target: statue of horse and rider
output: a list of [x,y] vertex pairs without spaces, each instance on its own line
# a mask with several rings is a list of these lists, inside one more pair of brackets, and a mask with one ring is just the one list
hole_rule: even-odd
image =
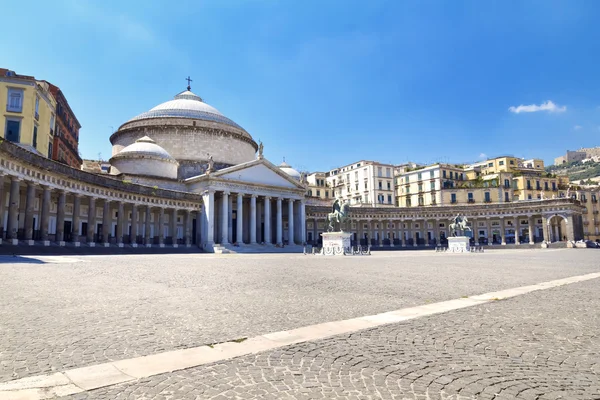
[[345,201],[336,198],[333,204],[332,209],[333,212],[327,214],[327,220],[326,218],[328,224],[327,231],[330,232],[336,231],[336,226],[338,231],[342,231],[342,224],[348,220],[350,207],[349,203]]
[[459,213],[458,215],[450,220],[453,221],[449,226],[449,230],[451,235],[455,237],[458,236],[464,236],[464,231],[472,231],[468,225],[468,221],[467,217]]

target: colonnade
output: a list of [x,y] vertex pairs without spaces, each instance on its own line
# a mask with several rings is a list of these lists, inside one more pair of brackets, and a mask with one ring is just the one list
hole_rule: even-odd
[[[223,246],[234,244],[239,245],[271,244],[279,246],[285,245],[304,244],[306,235],[305,212],[305,204],[304,199],[285,197],[277,197],[239,192],[211,190],[204,191],[203,196],[204,207],[201,236],[204,247],[216,244]],[[285,221],[288,225],[283,227]]]
[[[34,240],[40,240],[47,246],[52,240],[64,246],[68,240],[78,246],[82,241],[93,247],[98,243],[107,246],[114,244],[121,246],[129,243],[133,248],[139,245],[163,247],[166,243],[175,247],[179,245],[189,246],[198,241],[192,234],[199,231],[198,210],[135,203],[129,201],[82,194],[61,189],[55,189],[16,177],[0,176],[0,228],[6,227],[3,237],[15,244],[20,240],[24,240],[29,244],[34,244]],[[8,213],[5,209],[5,185],[10,180],[8,199]],[[26,185],[24,204],[21,200],[21,185]],[[20,216],[25,217],[20,225]],[[178,235],[178,227],[182,228]]]

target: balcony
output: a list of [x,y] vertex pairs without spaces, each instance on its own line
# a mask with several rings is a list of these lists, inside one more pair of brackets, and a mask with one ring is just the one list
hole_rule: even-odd
[[22,111],[22,106],[17,107],[7,104],[6,111],[8,112],[17,113],[21,113]]
[[473,199],[468,199],[468,201],[466,202],[473,204],[471,203],[475,203],[475,200]]

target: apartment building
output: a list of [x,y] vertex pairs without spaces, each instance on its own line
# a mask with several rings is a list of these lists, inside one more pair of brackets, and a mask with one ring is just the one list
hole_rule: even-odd
[[362,160],[330,171],[326,174],[326,180],[328,184],[332,189],[334,197],[338,197],[349,201],[352,206],[358,207],[362,206],[377,207],[393,207],[395,197],[394,174],[394,165],[375,162],[375,161]]

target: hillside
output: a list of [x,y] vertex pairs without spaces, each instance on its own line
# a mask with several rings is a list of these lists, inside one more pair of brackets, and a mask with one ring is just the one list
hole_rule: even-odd
[[546,171],[552,173],[562,175],[568,175],[571,182],[581,184],[582,182],[588,184],[598,184],[598,180],[600,180],[600,162],[590,162],[583,163],[581,162],[573,162],[568,164],[557,166],[550,166],[546,168]]

